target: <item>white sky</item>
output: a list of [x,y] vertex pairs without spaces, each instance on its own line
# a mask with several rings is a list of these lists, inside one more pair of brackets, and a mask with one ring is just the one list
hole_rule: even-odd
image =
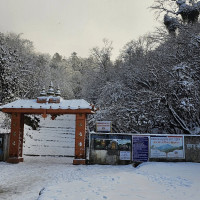
[[156,21],[153,12],[148,7],[152,4],[153,0],[0,0],[0,32],[8,32],[23,33],[23,37],[33,41],[36,51],[53,54],[57,52],[66,57],[70,56],[73,51],[77,52],[79,56],[86,57],[90,54],[90,49],[96,46],[102,46],[103,37],[113,41],[113,57],[115,57],[119,54],[119,50],[128,42],[133,39],[136,39],[140,36],[153,30],[156,25]]

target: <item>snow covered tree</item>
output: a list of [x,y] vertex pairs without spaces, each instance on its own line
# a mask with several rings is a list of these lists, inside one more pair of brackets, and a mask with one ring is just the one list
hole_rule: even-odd
[[1,101],[2,103],[6,103],[11,101],[14,99],[16,91],[16,86],[17,78],[15,75],[15,67],[19,61],[18,56],[16,52],[16,49],[10,47],[7,43],[7,42],[9,39],[8,37],[1,33],[0,34],[0,79]]
[[111,53],[113,48],[112,46],[112,42],[107,39],[103,39],[103,46],[102,48],[96,47],[91,50],[91,54],[96,61],[98,66],[99,66],[100,71],[103,75],[103,76],[107,73],[109,68],[112,64],[111,59]]
[[86,88],[87,88],[85,91],[83,87],[83,90],[87,93],[83,96],[86,96],[89,101],[91,99],[94,104],[97,100],[101,92],[101,88],[105,86],[107,82],[109,82],[113,73],[113,65],[111,60],[112,46],[112,42],[106,39],[103,39],[103,47],[96,47],[92,49],[91,50],[91,54],[89,58],[84,63],[85,69],[86,71],[85,76],[87,79],[84,83]]
[[197,132],[199,125],[199,89],[199,55],[199,42],[198,38],[199,30],[200,27],[198,22],[194,25],[182,26],[177,37],[175,38],[166,37],[163,43],[158,46],[155,50],[150,53],[149,60],[150,67],[155,66],[152,70],[152,77],[155,77],[156,88],[154,90],[160,97],[160,104],[164,109],[163,115],[162,113],[165,128],[167,128],[167,132],[178,133],[188,133],[186,134],[199,133]]
[[72,81],[71,77],[74,72],[74,71],[70,64],[69,60],[65,58],[61,55],[57,53],[55,53],[50,62],[50,78],[54,84],[55,88],[59,86],[63,97],[68,99],[73,98],[74,98],[74,94]]
[[175,33],[178,27],[178,20],[176,18],[172,17],[170,17],[170,16],[166,14],[164,17],[164,23],[166,27],[170,34],[175,36]]
[[33,45],[31,41],[21,38],[21,36],[13,33],[8,34],[1,34],[1,45],[0,60],[1,64],[0,73],[0,80],[1,86],[0,86],[2,97],[2,102],[5,103],[12,101],[17,98],[35,98],[39,93],[40,88],[39,88],[41,81],[43,85],[48,78],[49,70],[49,55],[36,54],[34,51]]
[[166,14],[164,16],[164,23],[166,27],[170,34],[175,35],[175,32],[176,30],[182,23],[187,24],[193,24],[198,22],[200,11],[200,1],[194,0],[154,0],[154,4],[150,7],[157,13],[158,18],[162,13]]

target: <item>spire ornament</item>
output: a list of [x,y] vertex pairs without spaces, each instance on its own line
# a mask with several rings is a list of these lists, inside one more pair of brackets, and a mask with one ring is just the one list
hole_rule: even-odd
[[57,90],[55,94],[57,96],[61,96],[60,87],[58,85]]
[[45,90],[45,86],[44,85],[40,93],[40,96],[46,96],[47,95]]
[[54,95],[54,90],[52,81],[51,80],[50,84],[47,94],[47,95],[52,96]]

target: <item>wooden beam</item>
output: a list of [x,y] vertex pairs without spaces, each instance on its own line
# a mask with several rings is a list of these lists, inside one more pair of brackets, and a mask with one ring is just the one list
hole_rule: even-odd
[[77,114],[81,113],[88,114],[94,114],[95,112],[93,110],[89,109],[46,109],[40,108],[42,109],[24,108],[4,108],[3,107],[2,112],[7,113],[16,113],[33,114],[45,114],[43,113],[50,114]]
[[2,112],[7,113],[17,113],[32,114],[43,114],[45,111],[45,109],[34,109],[20,108],[4,108],[3,107]]
[[95,112],[93,110],[89,109],[47,109],[47,114],[94,114]]

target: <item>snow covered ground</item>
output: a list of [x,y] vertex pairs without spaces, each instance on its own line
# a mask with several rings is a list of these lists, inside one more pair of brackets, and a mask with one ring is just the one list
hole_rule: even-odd
[[25,157],[25,162],[16,165],[5,163],[0,163],[0,199],[13,200],[82,200],[98,200],[102,199],[117,200],[124,200],[131,199],[138,200],[142,199],[149,200],[192,200],[199,200],[200,192],[200,164],[196,163],[159,163],[153,162],[145,163],[133,169],[132,165],[124,166],[109,166],[101,165],[79,166],[72,166],[70,158],[56,158]]
[[170,200],[174,199],[178,200],[189,199],[198,200],[200,195],[199,187],[200,179],[199,170],[200,164],[182,163],[146,163],[135,169],[131,165],[127,166],[95,166],[79,167],[78,170],[83,172],[83,175],[76,180],[68,181],[64,181],[58,184],[53,184],[45,188],[42,193],[40,200],[61,199],[71,199],[76,200],[80,199],[85,200],[98,200],[102,199],[121,200],[133,199],[136,200],[144,199],[159,200]]
[[[143,199],[148,200],[200,200],[200,163],[162,163],[152,162],[144,163],[135,168],[131,165],[123,166],[91,165],[87,166],[73,166],[72,163],[73,158],[69,157],[34,157],[24,156],[24,163],[12,164],[0,162],[0,200],[89,200],[125,200],[130,199],[139,200]],[[39,131],[33,131],[26,127],[25,130],[25,148],[24,150],[27,154],[37,152],[36,154],[44,155],[48,153],[53,155],[68,154],[69,148],[61,148],[67,144],[65,142],[70,141],[72,144],[74,139],[73,132],[74,120],[68,119],[68,123],[61,117],[54,121],[47,119],[41,122],[41,127]],[[62,124],[69,123],[66,126]],[[46,144],[46,148],[42,147]],[[56,134],[58,138],[55,139]],[[66,136],[71,138],[66,138]]]

